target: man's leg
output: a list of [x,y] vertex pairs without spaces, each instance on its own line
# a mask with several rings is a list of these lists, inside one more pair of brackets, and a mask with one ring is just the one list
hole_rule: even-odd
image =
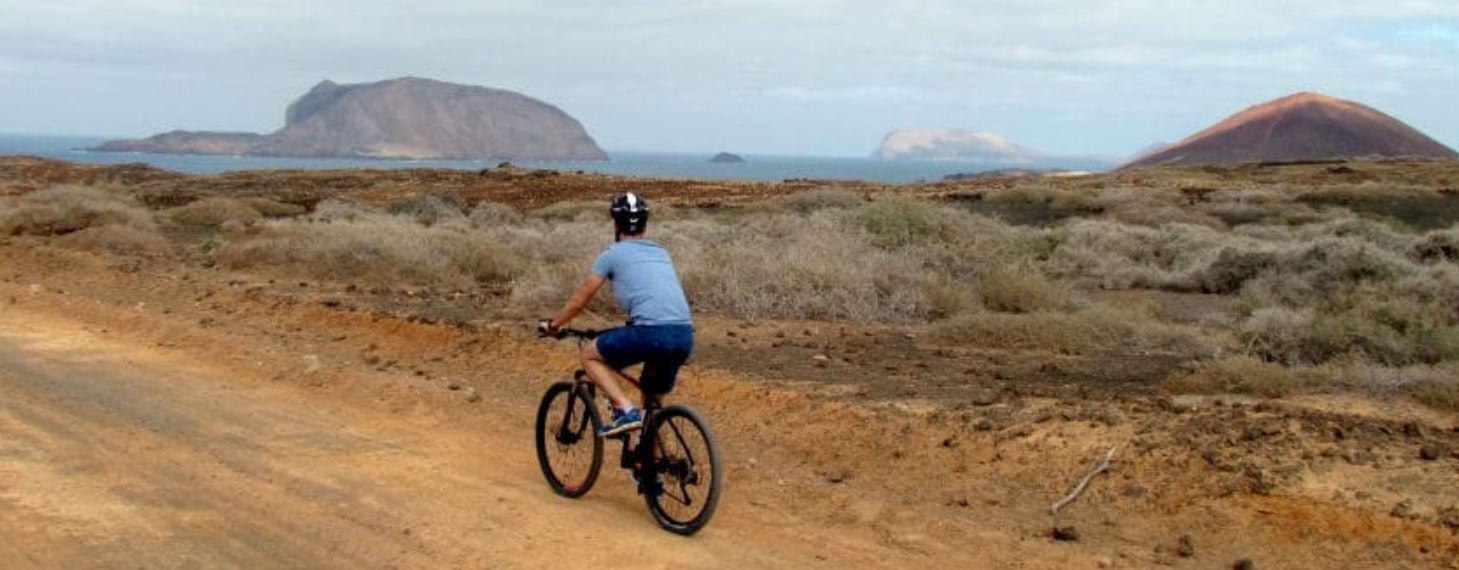
[[605,392],[614,406],[619,409],[625,409],[633,406],[632,402],[622,389],[620,382],[624,377],[621,372],[611,367],[597,350],[597,342],[596,340],[584,344],[580,354],[583,367],[588,375],[599,388]]

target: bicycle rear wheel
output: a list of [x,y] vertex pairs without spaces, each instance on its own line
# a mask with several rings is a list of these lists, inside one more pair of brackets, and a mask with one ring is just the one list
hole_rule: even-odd
[[559,382],[549,387],[542,400],[537,414],[535,431],[537,453],[541,469],[549,485],[556,494],[576,499],[587,493],[595,483],[601,467],[604,443],[595,435],[602,423],[586,388],[575,389],[575,383]]
[[722,486],[721,459],[717,441],[708,425],[696,411],[686,406],[671,405],[654,414],[645,434],[652,446],[652,463],[644,470],[647,476],[656,477],[657,485],[650,484],[644,494],[649,509],[660,526],[668,531],[685,536],[694,534],[703,528],[714,514]]

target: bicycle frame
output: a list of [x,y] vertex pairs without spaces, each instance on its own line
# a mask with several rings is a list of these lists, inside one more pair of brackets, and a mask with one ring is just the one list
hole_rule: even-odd
[[[622,447],[620,457],[620,467],[632,471],[640,481],[646,480],[642,472],[645,466],[653,464],[653,457],[641,455],[640,450],[653,448],[652,434],[640,429],[641,434],[637,443],[633,442],[632,434],[624,434],[607,438],[620,440]],[[649,425],[655,413],[663,407],[661,397],[644,393],[637,379],[624,375],[625,379],[644,396],[643,407],[645,427]],[[589,402],[597,402],[597,393],[596,386],[588,377],[585,370],[579,369],[574,372],[574,390],[586,390]],[[569,421],[565,421],[563,430],[566,431]],[[572,413],[571,407],[568,413]]]

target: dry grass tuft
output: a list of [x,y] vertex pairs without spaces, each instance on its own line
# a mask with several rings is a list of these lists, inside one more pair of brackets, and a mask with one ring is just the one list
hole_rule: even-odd
[[1192,393],[1207,394],[1230,393],[1248,394],[1271,398],[1286,396],[1298,390],[1302,383],[1284,366],[1250,357],[1242,356],[1200,364],[1195,370],[1172,377],[1162,384],[1163,388],[1174,393]]
[[88,228],[62,236],[56,239],[57,244],[68,248],[86,251],[104,252],[120,255],[150,255],[163,254],[172,250],[171,244],[157,232],[126,225],[103,225]]
[[209,197],[178,207],[164,211],[163,215],[172,223],[185,226],[218,227],[230,221],[250,225],[264,217],[259,211],[243,201],[224,197]]

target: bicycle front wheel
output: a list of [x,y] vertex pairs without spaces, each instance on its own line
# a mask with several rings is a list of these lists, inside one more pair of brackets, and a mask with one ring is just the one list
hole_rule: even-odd
[[646,475],[656,478],[644,494],[649,509],[660,526],[668,531],[685,536],[694,534],[703,528],[713,515],[719,500],[723,477],[718,443],[705,420],[693,409],[683,405],[671,405],[654,414],[645,434],[652,447],[652,463],[645,469]]
[[603,441],[595,435],[602,423],[586,388],[577,388],[572,382],[560,382],[551,386],[544,395],[538,410],[535,429],[537,454],[543,475],[554,492],[565,497],[578,498],[587,493],[595,483],[601,467],[603,452]]

